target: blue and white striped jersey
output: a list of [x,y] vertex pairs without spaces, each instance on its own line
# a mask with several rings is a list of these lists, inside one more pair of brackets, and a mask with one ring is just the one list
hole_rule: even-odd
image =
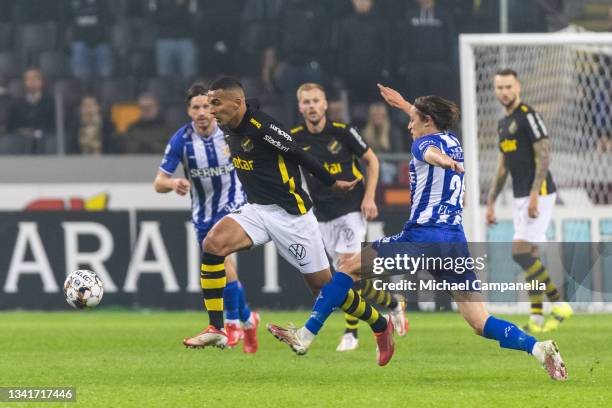
[[171,175],[174,173],[179,163],[182,163],[186,178],[191,181],[192,215],[192,221],[197,228],[208,230],[221,218],[246,203],[246,197],[231,160],[230,151],[222,132],[217,126],[210,137],[200,136],[195,129],[191,122],[182,127],[173,135],[168,144],[159,170]]
[[410,163],[412,201],[411,214],[408,223],[423,225],[448,226],[461,224],[462,218],[464,187],[464,175],[429,164],[424,159],[425,152],[430,147],[435,147],[459,163],[463,164],[464,160],[463,150],[457,137],[450,132],[445,131],[424,136],[414,141],[412,148],[413,158]]

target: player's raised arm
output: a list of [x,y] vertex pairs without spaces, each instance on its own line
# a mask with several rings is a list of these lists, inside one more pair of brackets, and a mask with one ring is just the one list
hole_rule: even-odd
[[336,180],[321,164],[314,156],[306,152],[294,143],[292,136],[272,122],[267,127],[262,140],[267,142],[297,164],[303,167],[320,180],[326,185],[340,191],[351,191],[360,180],[359,178],[352,181],[348,181]]
[[445,154],[437,148],[432,146],[428,146],[426,150],[424,156],[425,161],[431,165],[441,167],[445,169],[449,169],[454,171],[458,173],[464,173],[464,169],[462,165],[454,160],[449,156]]
[[381,84],[377,84],[381,95],[389,105],[400,109],[406,113],[406,114],[410,114],[410,111],[413,105],[409,102],[405,100],[401,94],[395,90],[389,87],[387,87]]

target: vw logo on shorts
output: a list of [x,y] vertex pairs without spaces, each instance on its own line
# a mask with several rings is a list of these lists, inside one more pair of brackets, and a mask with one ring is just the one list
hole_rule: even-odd
[[305,258],[306,254],[306,250],[304,246],[300,244],[292,244],[289,246],[289,250],[297,260],[301,260]]
[[345,242],[351,242],[354,238],[355,234],[353,230],[349,227],[344,227],[341,231],[343,237]]

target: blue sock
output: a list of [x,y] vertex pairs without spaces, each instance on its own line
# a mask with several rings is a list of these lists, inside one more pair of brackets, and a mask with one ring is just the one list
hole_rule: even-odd
[[483,336],[489,339],[493,339],[497,340],[502,348],[506,348],[526,351],[530,355],[537,340],[523,331],[515,325],[507,321],[491,316],[486,321],[483,331]]
[[238,305],[240,320],[243,322],[247,322],[251,315],[251,311],[247,302],[243,287],[238,280],[238,301],[239,301]]
[[223,293],[223,297],[224,305],[226,313],[226,319],[231,320],[235,320],[239,319],[239,284],[237,280],[232,282],[228,282],[225,287]]
[[304,326],[313,334],[317,334],[325,321],[335,308],[341,305],[346,297],[349,290],[353,285],[353,279],[348,275],[341,272],[336,272],[333,276],[330,282],[321,288],[319,295],[316,300],[310,317]]

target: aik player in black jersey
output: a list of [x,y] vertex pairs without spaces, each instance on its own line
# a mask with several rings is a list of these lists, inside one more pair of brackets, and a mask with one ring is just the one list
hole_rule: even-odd
[[[313,201],[314,213],[318,221],[326,250],[336,269],[343,258],[349,258],[359,253],[366,234],[366,221],[377,218],[378,211],[375,201],[375,192],[378,179],[379,165],[378,158],[364,141],[356,129],[348,124],[330,121],[326,118],[327,102],[324,89],[319,83],[304,83],[297,90],[298,107],[304,121],[289,132],[302,149],[318,158],[328,172],[338,180],[364,179],[358,159],[362,159],[365,164],[367,177],[365,183],[359,182],[354,189],[347,193],[339,193],[328,187],[316,177],[310,174],[304,174]],[[396,300],[386,291],[375,291],[370,282],[366,280],[361,294],[367,299],[390,309],[395,329],[400,336],[404,336],[407,323],[403,312],[403,302]],[[355,349],[358,345],[357,332],[358,320],[346,313],[346,330],[336,351],[346,351]]]
[[531,314],[525,329],[533,333],[557,329],[561,321],[571,316],[573,312],[569,304],[560,300],[560,294],[552,281],[546,268],[542,263],[536,243],[546,241],[546,234],[556,196],[556,187],[549,170],[550,158],[550,145],[547,130],[540,115],[520,99],[520,84],[516,72],[510,69],[503,69],[496,74],[494,84],[496,96],[505,109],[506,115],[498,122],[499,150],[497,169],[487,200],[487,224],[496,223],[494,208],[495,201],[504,186],[509,172],[511,176],[514,197],[513,208],[514,233],[512,249],[513,258],[522,267],[526,274],[525,278],[527,282],[537,281],[546,283],[546,295],[553,304],[551,317],[545,324],[543,314],[543,291],[537,290],[530,291]]
[[309,195],[301,189],[300,165],[320,179],[322,183],[339,191],[350,191],[360,180],[345,181],[337,180],[312,156],[298,147],[291,136],[276,120],[264,113],[246,105],[244,90],[239,82],[231,78],[221,78],[211,84],[208,95],[212,113],[225,134],[234,166],[247,195],[248,204],[218,221],[203,241],[202,287],[207,304],[216,306],[209,310],[210,326],[199,335],[202,346],[224,346],[222,293],[225,286],[224,258],[231,253],[267,243],[272,240],[281,256],[301,271],[313,294],[318,295],[310,318],[302,328],[284,328],[269,324],[268,329],[275,337],[286,343],[298,354],[304,354],[329,315],[336,306],[369,323],[375,333],[379,350],[378,363],[383,366],[390,360],[394,350],[393,339],[393,324],[389,322],[352,289],[353,279],[349,274],[337,273],[332,277],[316,219],[313,214]]

